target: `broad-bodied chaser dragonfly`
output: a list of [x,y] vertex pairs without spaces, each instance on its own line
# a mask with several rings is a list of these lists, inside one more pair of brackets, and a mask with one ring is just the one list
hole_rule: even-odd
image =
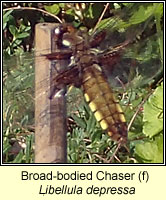
[[45,55],[48,59],[53,60],[65,60],[66,58],[71,60],[67,69],[61,72],[55,79],[56,85],[73,85],[76,87],[81,87],[86,101],[88,104],[96,119],[99,123],[104,131],[106,131],[113,140],[119,141],[120,139],[124,142],[126,142],[127,136],[127,127],[125,118],[122,110],[117,100],[114,95],[112,90],[108,83],[106,75],[100,66],[113,68],[113,67],[117,62],[123,49],[132,41],[127,40],[121,44],[111,50],[110,49],[101,51],[97,49],[105,38],[106,36],[106,32],[102,31],[94,36],[95,37],[90,37],[86,34],[82,34],[81,31],[78,31],[68,24],[63,24],[55,29],[55,33],[56,41],[58,41],[58,47],[61,51],[61,52]]

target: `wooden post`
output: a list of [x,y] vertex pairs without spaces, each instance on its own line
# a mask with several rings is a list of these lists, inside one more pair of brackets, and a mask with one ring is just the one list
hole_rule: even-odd
[[55,70],[58,66],[64,68],[68,61],[51,61],[46,58],[41,54],[48,54],[56,51],[56,41],[54,41],[53,34],[54,30],[59,24],[44,23],[36,24],[35,41],[36,52],[35,67],[35,163],[66,163],[67,148],[66,135],[67,130],[66,125],[66,100],[64,94],[60,94],[59,96],[53,98],[49,98],[51,94],[54,83],[53,82],[54,77],[57,75],[57,71]]

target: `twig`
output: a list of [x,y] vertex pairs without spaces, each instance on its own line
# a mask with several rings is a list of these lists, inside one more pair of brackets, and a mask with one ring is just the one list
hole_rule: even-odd
[[60,17],[57,17],[57,16],[46,11],[38,8],[30,7],[10,7],[12,8],[7,8],[3,9],[3,11],[16,10],[33,10],[41,12],[50,16],[51,16],[57,20],[61,23],[63,22],[58,18]]
[[116,155],[122,143],[121,142],[120,140],[116,149],[111,157],[111,158],[106,162],[111,163],[113,159]]
[[95,29],[94,27],[92,34],[93,33],[96,31],[98,25],[102,19],[109,5],[109,3],[107,3],[99,19],[98,20],[97,24],[95,25]]
[[130,119],[130,123],[128,125],[128,132],[130,130],[131,126],[135,119],[137,115],[140,110],[140,109],[149,97],[153,92],[152,90],[143,100],[139,106],[138,107],[131,120]]

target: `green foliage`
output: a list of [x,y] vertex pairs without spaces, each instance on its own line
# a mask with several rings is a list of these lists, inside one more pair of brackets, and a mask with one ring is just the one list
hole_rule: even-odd
[[11,14],[13,11],[14,10],[10,10],[6,12],[3,16],[3,29],[4,31],[7,26],[7,24],[8,22],[13,20],[13,18]]
[[60,11],[60,8],[58,4],[54,4],[50,6],[45,5],[44,7],[47,12],[48,10],[48,12],[53,14],[58,15]]
[[154,138],[152,141],[143,141],[137,144],[135,148],[136,158],[138,155],[138,161],[140,161],[142,163],[162,163],[163,161],[163,131],[162,133],[155,137]]
[[16,23],[13,16],[10,14],[12,14],[12,10],[6,12],[3,17],[3,22],[4,22],[3,26],[3,30],[6,31],[8,30],[8,33],[9,37],[6,37],[4,36],[3,44],[4,48],[4,53],[8,55],[10,55],[19,51],[21,50],[20,46],[23,40],[24,39],[30,36],[30,33],[31,29],[30,25],[25,25],[23,20],[20,20],[19,25],[19,27],[16,26]]
[[143,132],[146,136],[151,137],[152,137],[158,134],[162,131],[163,131],[163,95],[163,84],[160,86],[158,86],[153,94],[145,104],[144,107],[144,112],[143,121],[144,123]]
[[[163,10],[163,3],[109,3],[109,6],[101,21],[99,19],[106,3],[46,3],[42,6],[47,12],[55,15],[64,21],[72,23],[77,29],[86,28],[90,34],[94,34],[92,30],[96,29],[95,33],[105,29],[110,33],[110,38],[105,38],[113,42],[112,46],[116,45],[115,41],[120,34],[126,34],[126,39],[138,37],[139,41],[134,44],[126,51],[124,56],[126,59],[131,58],[136,60],[136,64],[128,67],[122,65],[122,69],[126,67],[129,77],[123,76],[124,80],[128,80],[122,90],[117,89],[117,96],[123,96],[119,99],[124,111],[128,124],[135,114],[136,116],[131,126],[128,134],[129,144],[120,148],[112,161],[114,163],[163,163],[163,111],[162,98],[163,92],[162,85],[154,85],[155,90],[148,100],[146,98],[151,92],[150,84],[157,82],[157,77],[162,74],[163,50],[163,32],[162,28]],[[55,19],[49,18],[42,13],[34,11],[24,16],[16,10],[10,10],[3,13],[3,53],[5,58],[3,72],[3,148],[4,162],[9,163],[30,163],[34,162],[34,150],[33,148],[34,140],[34,65],[32,59],[32,55],[28,53],[22,53],[26,50],[30,50],[33,45],[34,25],[39,22],[55,22]],[[69,106],[68,118],[74,120],[68,135],[68,163],[100,163],[107,162],[113,155],[118,146],[101,129],[88,107],[86,103],[82,101],[82,95],[79,90],[74,90],[68,96]],[[37,7],[35,2],[27,5]],[[147,38],[141,38],[142,31]],[[72,100],[71,96],[75,96],[76,100]],[[22,136],[25,141],[20,143]],[[155,26],[157,32],[153,32]],[[141,104],[145,99],[145,105]]]
[[139,163],[162,163],[163,161],[163,118],[162,114],[163,108],[162,103],[163,99],[162,95],[163,95],[162,83],[161,86],[158,86],[148,100],[144,105],[143,109],[143,113],[142,122],[137,124],[142,126],[141,134],[138,133],[138,127],[136,130],[137,134],[132,134],[130,131],[130,136],[132,139],[133,135],[137,136],[136,135],[144,137],[145,135],[147,136],[144,140],[140,140],[131,142],[131,144],[134,144],[135,148],[135,156]]
[[[13,56],[8,62],[7,59],[4,63],[3,80],[3,124],[4,133],[3,131],[4,143],[4,149],[9,149],[3,152],[6,157],[4,160],[6,162],[15,162],[13,163],[20,162],[24,162],[29,163],[32,158],[33,151],[32,148],[28,142],[29,140],[29,134],[32,134],[29,127],[34,126],[34,95],[33,97],[34,91],[34,69],[32,65],[32,61],[24,63],[25,60],[22,60],[20,55],[20,58]],[[20,139],[21,135],[25,135],[24,137],[26,141],[26,150],[21,152],[15,157],[13,152],[15,152],[15,148],[13,148],[14,145],[12,141],[13,139],[16,140],[15,144],[17,144],[17,149],[21,148],[17,141]],[[29,151],[28,155],[29,159],[24,157],[27,155],[23,154],[28,151]]]

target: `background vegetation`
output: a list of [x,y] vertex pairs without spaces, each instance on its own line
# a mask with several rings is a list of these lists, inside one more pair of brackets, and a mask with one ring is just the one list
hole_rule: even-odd
[[[125,89],[119,90],[118,94],[121,105],[124,109],[126,118],[130,128],[128,135],[128,142],[127,146],[122,146],[118,151],[116,155],[114,155],[117,145],[104,133],[96,122],[86,103],[82,99],[79,89],[72,89],[68,98],[68,163],[100,163],[107,162],[111,159],[113,163],[163,163],[163,88],[162,84],[163,70],[162,66],[163,62],[163,5],[160,3],[64,3],[3,3],[4,12],[3,15],[3,55],[4,59],[3,72],[3,154],[4,162],[9,163],[34,163],[34,71],[33,57],[35,24],[42,22],[55,22],[53,23],[67,22],[72,23],[77,29],[86,27],[90,34],[95,28],[98,32],[103,29],[107,29],[110,35],[112,41],[117,40],[119,35],[125,33],[127,38],[132,37],[138,40],[131,48],[127,50],[125,56],[133,59],[137,66],[134,71],[130,69],[128,77],[131,80],[125,85]],[[123,62],[119,61],[121,67],[125,67]],[[104,14],[103,9],[108,6]],[[20,9],[15,7],[21,5]],[[73,100],[74,97],[77,101]]]

